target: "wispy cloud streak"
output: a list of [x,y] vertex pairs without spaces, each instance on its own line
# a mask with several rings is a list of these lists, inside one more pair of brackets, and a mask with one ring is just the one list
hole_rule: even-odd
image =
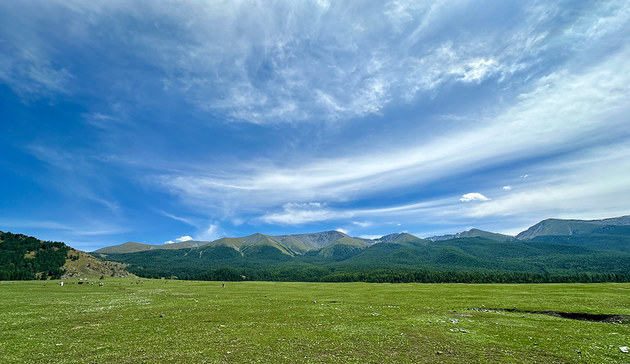
[[363,153],[357,155],[316,161],[286,169],[275,168],[268,164],[262,168],[244,165],[233,174],[221,177],[203,174],[163,176],[160,181],[191,204],[225,200],[230,204],[266,207],[292,202],[325,201],[339,201],[401,186],[426,183],[497,164],[540,156],[552,152],[598,144],[603,139],[610,138],[625,122],[622,116],[629,108],[627,101],[630,94],[630,68],[626,60],[630,53],[625,50],[601,64],[585,71],[572,74],[565,70],[539,79],[533,90],[520,96],[517,103],[495,115],[486,115],[480,123],[421,144],[415,147]]

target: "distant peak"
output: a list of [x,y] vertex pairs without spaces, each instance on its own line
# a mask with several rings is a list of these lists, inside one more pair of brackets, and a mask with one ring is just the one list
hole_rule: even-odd
[[319,234],[337,234],[345,236],[349,236],[347,234],[341,231],[337,230],[328,230],[330,231],[325,231]]
[[471,238],[476,237],[489,239],[499,241],[512,241],[516,239],[513,236],[497,233],[487,231],[476,228],[471,228],[471,229],[454,234],[450,234],[439,236],[435,236],[427,238],[427,240],[436,241],[455,239],[464,238]]
[[606,225],[619,226],[625,226],[630,225],[630,215],[617,217],[591,220],[563,219],[552,218],[543,220],[517,235],[518,240],[528,240],[533,239],[539,236],[569,236],[574,235],[587,234]]

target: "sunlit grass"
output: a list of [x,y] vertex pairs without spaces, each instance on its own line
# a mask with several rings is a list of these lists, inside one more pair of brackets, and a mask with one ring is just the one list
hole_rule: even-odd
[[58,281],[0,282],[0,362],[146,362],[164,361],[187,362],[411,362],[427,361],[463,362],[630,362],[630,356],[621,352],[618,347],[630,345],[630,325],[577,321],[542,315],[470,310],[470,308],[516,308],[526,310],[553,310],[575,312],[630,314],[630,284],[476,285],[454,284],[409,284],[228,282],[223,289],[221,282],[202,282],[132,279],[105,279],[103,287],[69,283],[60,288]]

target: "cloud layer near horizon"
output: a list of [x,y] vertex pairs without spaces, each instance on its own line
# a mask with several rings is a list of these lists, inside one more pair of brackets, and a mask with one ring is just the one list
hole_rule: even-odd
[[[82,1],[10,2],[0,3],[0,81],[7,110],[1,128],[4,138],[2,171],[12,177],[1,196],[15,206],[12,215],[0,214],[0,229],[27,227],[29,231],[91,247],[126,240],[174,242],[174,237],[197,239],[256,232],[285,233],[337,228],[360,236],[404,230],[414,233],[449,232],[472,225],[508,233],[549,216],[596,218],[629,213],[630,171],[628,161],[630,94],[630,5],[625,1],[587,2],[529,2],[521,4],[498,2],[331,2],[322,0],[302,2],[86,2]],[[29,195],[39,199],[48,209],[28,216]]]

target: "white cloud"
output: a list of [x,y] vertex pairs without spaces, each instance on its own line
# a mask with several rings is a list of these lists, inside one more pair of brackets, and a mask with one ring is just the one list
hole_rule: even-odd
[[198,234],[195,239],[201,241],[212,241],[217,239],[221,237],[222,233],[220,229],[218,224],[210,224],[207,228]]
[[[469,226],[471,221],[490,218],[494,221],[502,221],[505,217],[514,228],[501,230],[507,234],[522,231],[522,226],[529,226],[545,218],[553,217],[590,219],[626,215],[630,214],[630,161],[627,157],[630,153],[630,148],[626,145],[611,145],[569,155],[553,161],[553,163],[530,167],[539,177],[533,182],[519,186],[518,191],[488,200],[481,192],[464,195],[470,201],[483,201],[483,203],[469,203],[463,204],[452,198],[433,199],[423,202],[369,209],[340,209],[327,206],[321,208],[326,212],[315,210],[308,219],[292,221],[291,216],[292,209],[285,209],[285,223],[341,220],[354,218],[379,219],[385,216],[406,222],[417,223],[421,221],[432,224],[447,221],[451,224],[458,223],[464,226]],[[439,235],[445,231],[438,231],[435,235]]]
[[360,222],[362,221],[352,221],[352,224],[356,225],[362,228],[364,228],[372,226],[373,224],[372,222],[366,221]]
[[[457,17],[476,18],[482,12],[469,1],[453,2],[337,2],[319,1],[313,2],[256,2],[240,1],[181,4],[167,2],[153,3],[49,1],[44,10],[27,5],[5,6],[7,28],[16,29],[7,44],[32,45],[0,52],[8,55],[6,61],[0,60],[0,77],[15,87],[34,89],[43,88],[61,92],[69,85],[79,86],[83,80],[75,80],[70,71],[57,64],[66,64],[45,41],[47,28],[41,14],[56,18],[69,44],[93,44],[98,52],[99,29],[109,28],[108,38],[125,46],[125,55],[159,72],[165,92],[187,100],[202,109],[229,119],[261,124],[318,120],[338,120],[359,117],[379,112],[391,105],[411,102],[417,96],[429,96],[438,87],[445,84],[478,82],[531,67],[545,37],[536,25],[548,25],[541,14],[549,13],[553,3],[524,8],[526,20],[506,26],[497,22],[499,36],[490,36],[484,32],[474,32],[450,20]],[[125,31],[128,20],[134,24],[134,37]],[[599,32],[606,34],[618,28],[603,27]],[[134,79],[117,81],[133,84]],[[127,17],[116,17],[123,12]]]
[[344,234],[348,235],[349,233],[349,231],[342,228],[336,228],[335,230]]
[[158,210],[159,213],[174,220],[182,222],[188,225],[195,226],[197,226],[197,224],[196,224],[190,219],[170,214],[164,211]]
[[382,237],[382,235],[372,235],[369,234],[365,235],[360,235],[359,237],[363,239],[368,239],[373,240],[378,239]]
[[53,66],[46,58],[33,49],[28,50],[24,49],[18,50],[13,48],[10,53],[0,52],[0,81],[5,84],[9,85],[16,93],[26,99],[46,95],[52,95],[56,93],[66,94],[73,77],[67,69]]
[[[485,19],[488,12],[470,1],[405,2],[401,1],[332,3],[318,0],[314,2],[257,2],[239,1],[184,4],[165,2],[153,3],[48,1],[44,9],[14,2],[2,6],[6,28],[14,30],[3,35],[9,38],[0,49],[0,78],[15,88],[25,88],[25,93],[42,88],[61,93],[71,85],[78,86],[86,80],[75,78],[69,69],[75,66],[56,55],[57,49],[46,42],[48,29],[43,19],[56,18],[69,44],[98,44],[101,28],[111,29],[107,36],[125,47],[124,55],[158,71],[168,95],[184,98],[202,109],[229,119],[264,124],[269,123],[348,119],[380,112],[390,105],[412,102],[417,97],[430,97],[440,85],[459,83],[478,83],[494,77],[504,80],[511,74],[536,67],[546,61],[539,54],[554,46],[566,52],[575,43],[577,48],[588,50],[604,38],[624,33],[628,23],[628,5],[623,3],[605,3],[574,20],[574,24],[562,24],[558,39],[548,40],[550,29],[555,30],[554,18],[563,10],[555,3],[534,3],[512,8],[521,20],[507,24],[489,22],[482,27],[493,26],[493,31],[473,31],[453,19]],[[126,21],[133,22],[135,35],[131,38],[126,30]],[[117,80],[132,85],[135,80]],[[122,12],[128,17],[117,17]]]
[[[466,197],[471,201],[484,201],[480,204],[463,204],[455,202],[452,198],[437,199],[416,203],[371,209],[341,209],[321,205],[317,208],[309,208],[307,203],[301,206],[306,211],[298,211],[299,204],[294,204],[275,217],[283,215],[282,223],[287,225],[318,221],[335,221],[359,217],[369,219],[378,219],[384,216],[414,223],[422,221],[433,224],[443,221],[471,227],[470,222],[489,218],[497,224],[503,226],[496,221],[508,221],[512,228],[500,230],[505,233],[518,233],[528,226],[548,217],[588,219],[617,216],[630,214],[630,161],[627,157],[630,153],[630,149],[623,145],[612,145],[570,155],[555,161],[549,165],[530,166],[539,177],[536,182],[519,186],[518,192],[498,196],[492,200],[484,200],[482,193],[474,193]],[[295,213],[299,216],[306,215],[303,219],[292,217],[291,213]]]
[[[381,225],[384,216],[405,226],[419,221],[454,221],[466,227],[470,221],[516,219],[512,226],[526,226],[546,217],[596,218],[630,213],[628,114],[630,115],[630,2],[608,0],[566,12],[565,4],[523,2],[524,13],[514,12],[513,21],[477,25],[475,31],[467,31],[478,9],[487,11],[473,2],[85,2],[80,0],[52,0],[33,6],[33,2],[7,1],[0,4],[0,81],[28,103],[29,99],[50,97],[42,105],[80,93],[85,103],[84,122],[101,133],[129,123],[124,134],[108,135],[108,150],[119,150],[121,159],[145,160],[152,164],[138,177],[139,162],[133,168],[119,170],[111,184],[98,163],[112,163],[112,160],[90,160],[88,154],[103,145],[88,149],[30,147],[29,151],[56,172],[36,174],[46,184],[59,185],[59,191],[71,191],[73,200],[83,199],[106,207],[107,215],[98,221],[116,221],[132,226],[122,215],[130,211],[114,199],[127,179],[131,184],[157,176],[161,188],[165,186],[204,219],[162,214],[196,228],[191,234],[198,240],[214,240],[224,234],[215,220],[286,225],[335,220],[332,226],[369,228],[369,220]],[[142,121],[128,120],[98,104],[131,101],[144,111],[168,97],[174,106],[187,102],[212,115],[204,123],[224,122],[226,119],[262,124],[326,121],[327,130],[339,127],[339,135],[354,137],[353,129],[378,119],[371,115],[383,113],[392,130],[406,129],[407,143],[382,134],[383,144],[359,146],[345,141],[323,156],[318,148],[273,160],[273,153],[263,149],[258,159],[243,153],[231,159],[229,165],[207,161],[192,165],[173,154],[156,150],[153,159],[131,154],[135,145],[162,145],[172,135],[151,137],[142,143],[133,134],[143,131]],[[57,230],[68,242],[81,241],[75,237],[117,234],[126,228],[82,221],[13,221],[17,226]],[[448,102],[449,112],[455,113],[443,130],[433,129],[434,117],[420,112],[411,116],[411,107],[388,115],[389,108],[405,104],[413,105],[413,113],[429,102],[437,114],[452,91],[475,90],[479,100],[467,100],[462,106]],[[427,196],[432,190],[444,195],[372,208],[355,208],[384,200],[390,190],[403,202],[405,196]],[[459,203],[462,176],[467,190],[493,197],[481,203]],[[119,77],[120,56],[145,71]],[[279,136],[297,125],[275,125],[264,130]],[[208,142],[207,153],[223,159],[220,144]],[[63,37],[48,36],[52,20]],[[596,146],[616,143],[616,148],[596,151]],[[79,64],[98,70],[97,74],[77,68]],[[198,130],[193,120],[182,129]],[[496,193],[497,183],[511,193]],[[112,235],[101,242],[110,243],[120,238]],[[333,133],[307,137],[328,139]],[[151,93],[134,86],[146,83]],[[474,105],[474,115],[465,107],[466,102]],[[128,22],[134,23],[134,34],[128,32]],[[491,92],[502,95],[488,102]],[[487,178],[478,178],[480,173],[493,172]],[[451,191],[431,187],[444,184]],[[91,56],[83,57],[82,50],[89,49]]]
[[[287,225],[296,225],[314,222],[350,219],[354,217],[362,217],[381,218],[385,216],[418,216],[428,212],[437,213],[446,206],[453,201],[451,198],[447,198],[423,202],[377,208],[351,208],[347,209],[339,208],[333,208],[319,203],[315,204],[289,203],[284,205],[281,212],[267,213],[260,218],[263,222]],[[396,226],[402,226],[398,222]]]
[[[92,29],[112,28],[111,37],[124,43],[130,57],[160,70],[170,96],[180,97],[219,117],[262,124],[320,119],[344,120],[381,112],[393,105],[433,97],[441,86],[463,84],[467,87],[494,80],[507,90],[524,90],[517,99],[507,99],[441,134],[410,146],[393,143],[389,147],[340,152],[334,157],[297,157],[290,162],[259,160],[216,169],[214,165],[187,165],[162,173],[158,181],[190,205],[262,215],[261,220],[268,223],[297,224],[341,218],[368,218],[381,214],[439,213],[449,203],[401,205],[371,209],[335,209],[335,203],[368,198],[373,194],[409,186],[418,188],[482,168],[570,150],[590,148],[613,136],[627,121],[630,78],[630,51],[625,41],[587,59],[540,70],[548,60],[541,54],[554,47],[571,52],[589,52],[606,37],[617,39],[628,27],[628,4],[607,3],[567,25],[565,34],[549,31],[547,22],[560,10],[553,4],[535,4],[527,8],[525,21],[505,27],[499,36],[487,35],[494,32],[467,32],[449,20],[475,8],[474,2],[461,2],[456,7],[445,1],[432,4],[402,2],[374,3],[284,3],[216,2],[184,7],[166,2],[143,7],[123,2],[102,3],[59,1],[48,7],[68,17],[69,43],[84,44],[93,38]],[[42,42],[44,29],[26,20],[36,12],[16,11],[3,18],[31,25],[9,33],[14,38],[1,45],[16,44],[25,47],[0,53],[0,80],[22,93],[64,92],[80,83],[65,64]],[[544,196],[519,184],[518,194],[510,193],[513,203],[494,197],[472,212],[474,216],[505,214],[520,204],[538,206]],[[65,171],[84,170],[86,163],[42,150],[39,154]],[[139,26],[133,38],[115,31],[125,28],[116,15],[122,11]],[[114,120],[106,113],[90,113],[88,122],[103,125]],[[117,204],[91,191],[82,194],[114,210]],[[522,72],[523,87],[505,82],[511,74]],[[576,184],[571,175],[557,176],[557,186]],[[173,24],[178,32],[153,33],[159,25]],[[199,236],[218,236],[218,226],[212,225]],[[552,170],[525,180],[547,181]],[[164,213],[171,218],[197,227],[193,221]],[[584,197],[589,188],[567,190]],[[453,33],[434,37],[451,26]],[[323,201],[308,204],[293,201]]]
[[534,183],[520,186],[518,192],[507,194],[471,208],[463,213],[468,216],[473,217],[520,215],[538,218],[554,217],[579,218],[592,218],[618,216],[630,213],[630,161],[627,157],[630,153],[630,148],[624,144],[607,146],[581,152],[548,165],[543,165],[536,168],[536,174],[542,177]]
[[[336,158],[301,160],[294,165],[278,167],[272,162],[258,161],[251,165],[240,164],[234,171],[223,170],[221,175],[206,174],[201,166],[198,173],[167,175],[158,180],[193,205],[221,204],[239,209],[246,208],[268,210],[292,201],[320,200],[329,202],[353,200],[369,194],[410,185],[423,185],[461,173],[472,172],[481,168],[543,155],[563,149],[600,143],[602,139],[614,136],[616,130],[627,121],[622,117],[630,110],[626,101],[630,95],[630,64],[626,61],[630,56],[630,47],[604,60],[601,64],[572,73],[562,70],[540,79],[529,93],[522,94],[514,104],[499,112],[493,112],[471,125],[411,147],[394,145],[390,149],[364,150],[354,155],[342,155]],[[269,222],[291,221],[296,222],[321,221],[328,218],[329,212],[325,209],[318,209],[289,204],[284,206],[285,212],[264,214],[263,220]]]
[[508,185],[506,185],[501,188],[505,191],[509,191],[512,190],[512,187]]
[[61,222],[45,220],[19,219],[0,217],[0,229],[13,229],[17,228],[22,229],[27,228],[34,229],[60,230],[71,234],[71,236],[81,236],[79,237],[118,234],[123,233],[128,231],[128,229],[115,225],[96,220],[88,219],[81,219],[76,221],[66,222]]
[[481,193],[475,193],[477,192],[473,193],[469,193],[462,195],[462,196],[459,200],[463,202],[478,201],[488,201],[489,199]]
[[474,59],[469,61],[465,64],[452,69],[450,73],[456,75],[458,80],[465,82],[478,82],[484,79],[486,75],[491,73],[493,69],[497,69],[500,67],[494,59],[486,59],[480,58],[478,59]]
[[329,220],[335,218],[339,215],[339,212],[334,212],[326,206],[318,202],[313,202],[309,203],[288,203],[282,206],[283,211],[275,213],[268,213],[259,218],[264,222],[272,224],[296,225],[313,222]]
[[193,238],[189,236],[181,236],[183,237],[176,238],[175,241],[171,240],[166,241],[162,244],[173,244],[177,242],[184,242],[188,241],[193,240]]

